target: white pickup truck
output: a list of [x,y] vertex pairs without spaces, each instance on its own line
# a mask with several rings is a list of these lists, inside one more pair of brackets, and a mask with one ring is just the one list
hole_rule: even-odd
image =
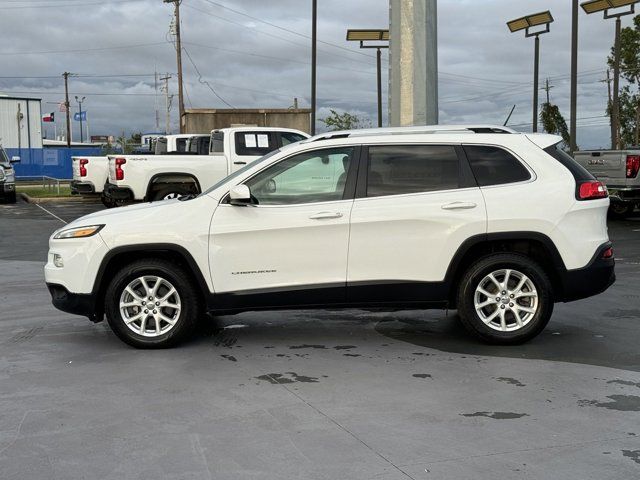
[[105,204],[110,203],[136,201],[153,201],[173,198],[183,195],[200,193],[232,173],[259,158],[284,146],[309,138],[307,134],[297,130],[271,127],[236,127],[211,131],[208,155],[110,155],[109,160],[109,178],[104,190]]
[[[106,198],[103,194],[104,187],[108,180],[109,164],[109,160],[107,156],[76,156],[72,158],[72,167],[73,179],[70,185],[72,194],[86,196],[101,195],[103,203],[108,207],[112,207],[117,206],[118,202]],[[191,148],[197,148],[204,139],[209,140],[209,135],[179,134],[181,135],[169,135],[160,137],[154,142],[156,154],[160,152],[163,154],[188,154]]]
[[575,160],[584,167],[607,187],[611,199],[610,214],[615,217],[623,217],[632,213],[636,207],[640,207],[640,150],[609,150],[579,151],[574,154]]

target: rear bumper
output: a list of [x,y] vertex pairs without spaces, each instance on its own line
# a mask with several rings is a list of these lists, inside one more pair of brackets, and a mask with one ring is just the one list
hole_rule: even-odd
[[562,276],[563,296],[559,301],[569,302],[594,296],[603,292],[609,288],[616,280],[615,273],[615,261],[613,257],[607,259],[603,258],[604,252],[612,246],[611,242],[607,242],[599,247],[594,256],[587,266],[579,269],[571,270],[566,270]]
[[636,187],[619,186],[611,185],[612,186],[607,185],[607,189],[609,190],[610,197],[612,201],[632,202],[639,201],[640,203],[640,186]]
[[70,184],[70,189],[72,194],[94,194],[96,193],[94,185],[91,183],[74,180]]
[[96,312],[96,303],[94,294],[77,294],[69,292],[64,286],[58,284],[46,283],[52,298],[52,304],[59,310],[68,313],[85,316],[94,322],[100,321]]
[[105,197],[111,200],[124,201],[133,200],[133,194],[129,188],[119,187],[115,185],[110,183],[106,183],[104,187],[103,194]]

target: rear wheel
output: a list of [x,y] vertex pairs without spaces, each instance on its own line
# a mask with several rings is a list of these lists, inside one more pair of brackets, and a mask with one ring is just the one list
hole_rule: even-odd
[[145,259],[133,263],[120,270],[114,277],[105,294],[105,310],[108,323],[116,335],[124,342],[137,348],[166,348],[174,346],[188,338],[193,331],[199,317],[200,303],[197,294],[197,287],[189,274],[179,265],[161,259]]
[[8,193],[6,198],[6,202],[11,204],[16,203],[17,200],[16,193],[17,192],[13,191],[9,193]]
[[493,255],[479,260],[468,269],[462,278],[458,293],[458,312],[463,323],[467,330],[487,343],[507,345],[526,342],[540,333],[549,322],[553,309],[553,295],[551,282],[545,272],[537,263],[522,255],[506,253]]
[[181,196],[186,195],[190,193],[189,189],[182,186],[175,185],[171,185],[166,187],[159,189],[153,193],[152,197],[152,201],[167,200],[177,198]]
[[632,213],[635,205],[633,203],[621,202],[611,202],[609,209],[609,217],[621,219],[624,218]]

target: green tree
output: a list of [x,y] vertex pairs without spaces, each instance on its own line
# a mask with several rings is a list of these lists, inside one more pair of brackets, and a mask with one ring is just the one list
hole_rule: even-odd
[[345,112],[341,114],[335,110],[331,109],[331,115],[325,118],[320,119],[330,131],[349,130],[363,128],[368,128],[371,126],[371,122],[367,119],[363,119],[356,115]]
[[[625,148],[626,146],[640,143],[640,124],[639,120],[640,114],[640,15],[634,17],[632,26],[621,29],[620,46],[620,74],[622,78],[635,87],[636,93],[632,92],[630,85],[623,87],[619,92],[620,128],[620,148]],[[615,50],[615,44],[611,50],[611,54],[608,58],[608,66],[614,68]],[[612,107],[609,103],[606,112],[611,118],[612,112]]]
[[563,139],[565,146],[570,146],[570,136],[566,122],[557,105],[547,102],[542,104],[540,116],[541,121],[544,129],[547,133],[560,135]]

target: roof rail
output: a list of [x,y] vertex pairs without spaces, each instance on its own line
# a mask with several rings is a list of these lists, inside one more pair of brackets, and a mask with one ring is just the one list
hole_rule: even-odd
[[329,132],[317,135],[307,141],[310,142],[333,139],[344,138],[379,135],[400,135],[423,134],[448,134],[457,133],[498,134],[513,134],[520,133],[508,127],[492,125],[436,125],[434,126],[391,127],[387,128],[380,128],[349,130]]

